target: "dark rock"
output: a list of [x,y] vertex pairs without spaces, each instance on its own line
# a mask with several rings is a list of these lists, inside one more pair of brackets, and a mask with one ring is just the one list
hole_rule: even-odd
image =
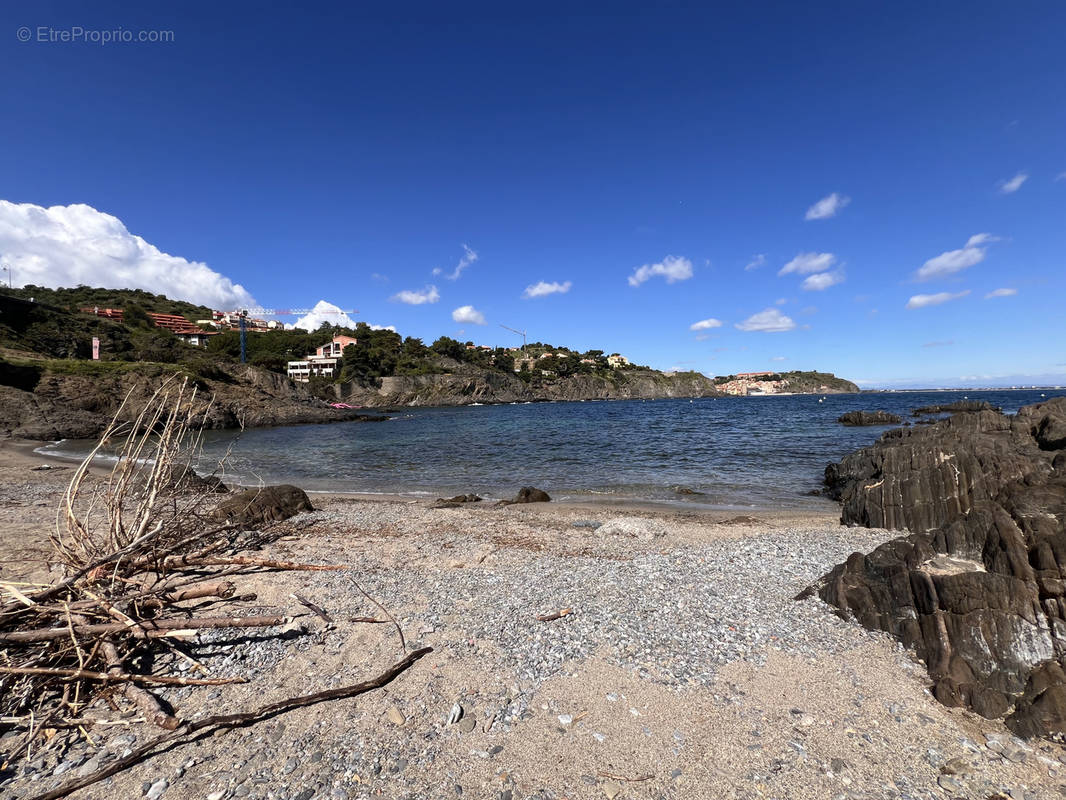
[[475,494],[467,494],[465,495],[458,495],[451,498],[439,498],[429,507],[434,508],[456,508],[469,503],[481,502],[484,499]]
[[946,413],[988,411],[993,411],[997,412],[1002,410],[985,401],[979,401],[961,400],[945,404],[936,404],[922,407],[912,410],[912,416],[918,416],[942,413]]
[[845,618],[852,617],[868,628],[890,632],[925,661],[936,698],[945,705],[967,707],[987,718],[999,718],[1015,707],[1006,723],[1021,736],[1066,735],[1066,515],[1066,474],[1052,467],[1054,446],[1066,420],[1066,397],[1022,409],[1014,418],[987,409],[940,420],[933,426],[889,431],[874,446],[860,450],[825,470],[829,493],[842,501],[842,524],[910,530],[910,534],[887,542],[868,554],[855,553],[800,596],[817,593]]
[[293,516],[302,511],[314,511],[313,507],[306,493],[297,487],[290,485],[278,485],[244,491],[234,495],[217,506],[213,513],[214,518],[242,525],[254,525],[283,520]]
[[515,498],[511,500],[504,500],[497,503],[498,506],[516,504],[543,502],[550,502],[551,498],[547,493],[534,487],[523,487],[519,491]]
[[221,479],[215,475],[201,476],[188,465],[171,467],[165,482],[169,490],[176,494],[194,494],[227,493],[228,489]]
[[901,423],[902,419],[898,416],[882,410],[874,411],[867,411],[862,410],[847,412],[839,417],[837,421],[846,426],[875,426],[896,425]]

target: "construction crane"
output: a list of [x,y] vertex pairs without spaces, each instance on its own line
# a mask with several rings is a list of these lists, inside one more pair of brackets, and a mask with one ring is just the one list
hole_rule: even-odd
[[240,363],[246,363],[246,318],[250,315],[281,316],[299,316],[311,313],[327,315],[357,314],[359,310],[324,309],[277,309],[252,308],[236,310],[240,337]]
[[505,325],[500,324],[500,328],[501,327],[522,336],[523,340],[522,350],[524,351],[526,347],[526,342],[527,332],[523,330],[517,330]]

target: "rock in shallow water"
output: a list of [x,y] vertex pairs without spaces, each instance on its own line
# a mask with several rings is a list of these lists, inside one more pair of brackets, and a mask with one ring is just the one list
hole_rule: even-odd
[[837,421],[846,426],[868,426],[897,425],[902,422],[901,418],[894,414],[880,410],[876,411],[861,411],[850,411],[840,416]]

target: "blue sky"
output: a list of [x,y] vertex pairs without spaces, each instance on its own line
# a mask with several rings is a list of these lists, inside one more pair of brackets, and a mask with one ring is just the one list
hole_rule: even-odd
[[[182,3],[178,11],[137,4],[42,3],[7,12],[0,36],[0,102],[6,113],[0,138],[0,257],[17,282],[137,285],[196,298],[253,298],[265,307],[310,306],[321,300],[361,311],[357,318],[429,340],[443,334],[495,345],[518,343],[500,324],[527,329],[532,340],[622,352],[639,362],[717,374],[760,369],[822,369],[875,386],[1065,382],[1066,218],[1066,6],[1059,3],[752,3],[701,9],[609,3],[575,12],[570,4],[416,4],[301,8],[296,5]],[[76,25],[88,31],[173,31],[168,43],[48,42]],[[542,282],[569,289],[526,299],[525,290]],[[435,302],[402,303],[402,292],[420,292]]]

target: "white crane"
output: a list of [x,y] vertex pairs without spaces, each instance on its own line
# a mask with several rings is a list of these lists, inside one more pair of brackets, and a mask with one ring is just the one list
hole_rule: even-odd
[[526,346],[527,331],[523,330],[518,330],[502,324],[500,324],[500,328],[501,327],[522,336],[523,340],[522,350],[524,351]]

